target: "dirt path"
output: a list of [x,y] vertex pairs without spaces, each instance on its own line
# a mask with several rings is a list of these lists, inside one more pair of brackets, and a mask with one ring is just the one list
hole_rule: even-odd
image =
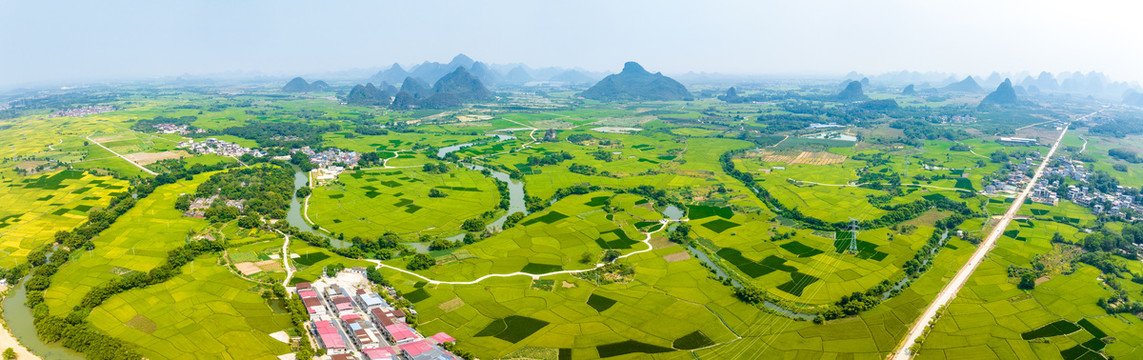
[[915,355],[910,349],[917,339],[922,336],[929,323],[934,321],[940,309],[951,303],[958,292],[994,246],[1022,205],[1061,143],[1070,124],[1064,126],[1057,140],[1045,157],[1031,179],[984,241],[980,244],[969,259],[953,278],[937,295],[917,320],[912,324],[908,333],[898,346],[890,358],[896,360],[909,360]]
[[283,266],[286,272],[286,276],[282,283],[283,287],[289,287],[289,282],[293,275],[294,270],[290,263],[289,246],[290,242],[290,238],[288,234],[278,232],[284,236],[284,241],[282,249],[282,253],[281,258],[282,258]]
[[124,156],[114,151],[89,137],[85,137],[90,141],[101,147],[122,159],[133,165],[137,167],[143,171],[153,176],[159,175],[158,174],[144,167]]
[[[381,263],[379,260],[365,260],[374,263],[380,268],[384,268],[393,270],[414,276],[433,284],[468,285],[475,284],[487,279],[497,277],[529,276],[534,279],[538,279],[542,277],[560,274],[570,274],[586,272],[594,270],[602,267],[606,264],[600,263],[589,269],[558,271],[540,274],[535,274],[523,272],[517,272],[505,274],[489,274],[468,282],[441,281],[432,279],[405,269],[400,268]],[[664,230],[670,222],[687,221],[687,219],[679,220],[672,220],[664,219],[660,221],[661,227],[654,231],[643,233],[647,236],[641,242],[647,245],[646,249],[634,251],[630,253],[619,256],[618,259],[626,258],[633,255],[651,251],[653,250],[653,246],[649,243],[654,233]]]

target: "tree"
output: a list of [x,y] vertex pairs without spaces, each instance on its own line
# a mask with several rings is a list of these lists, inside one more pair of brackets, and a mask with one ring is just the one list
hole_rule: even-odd
[[1035,273],[1031,272],[1026,272],[1021,275],[1021,279],[1018,285],[1019,289],[1030,290],[1034,289],[1036,285],[1036,281],[1037,277]]
[[443,198],[448,196],[447,194],[440,190],[435,188],[431,189],[430,190],[428,196],[434,198]]
[[410,270],[422,270],[427,269],[434,265],[435,265],[435,261],[430,255],[419,253],[414,255],[406,266]]
[[1006,163],[1009,161],[1009,157],[1007,153],[1002,150],[998,150],[990,154],[990,160],[995,163]]
[[612,262],[618,259],[622,254],[619,250],[610,249],[606,251],[605,251],[603,256],[602,259],[604,262]]
[[594,260],[594,259],[593,255],[589,252],[585,252],[581,255],[580,262],[580,263],[585,264],[591,264]]
[[17,358],[17,354],[15,352],[13,348],[10,347],[5,350],[4,349],[3,356],[4,360],[13,360]]
[[485,224],[482,218],[472,218],[465,221],[462,226],[463,229],[470,232],[479,232],[485,229]]

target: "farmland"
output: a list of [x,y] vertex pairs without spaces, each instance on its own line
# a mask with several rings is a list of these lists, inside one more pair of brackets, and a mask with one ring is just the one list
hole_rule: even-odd
[[[492,211],[500,200],[496,189],[495,180],[476,171],[453,167],[448,173],[442,174],[427,173],[418,169],[385,169],[357,171],[342,177],[338,183],[318,187],[310,198],[308,211],[312,220],[326,230],[349,237],[360,236],[375,236],[379,232],[389,231],[400,234],[426,234],[451,236],[458,232],[464,220],[480,217],[484,212]],[[442,198],[428,197],[431,188],[448,194]]]
[[[1096,106],[1050,107],[1027,114],[966,108],[974,96],[924,97],[869,91],[872,99],[897,99],[904,108],[882,113],[827,99],[823,84],[742,90],[766,101],[728,102],[709,95],[690,101],[612,103],[578,98],[572,90],[529,95],[554,105],[543,109],[519,108],[517,92],[498,93],[503,101],[456,108],[403,110],[342,104],[335,92],[286,95],[272,88],[224,95],[200,91],[135,89],[117,94],[114,111],[74,118],[30,112],[0,127],[0,149],[10,152],[0,165],[0,232],[0,268],[29,270],[29,299],[41,300],[40,317],[74,318],[147,358],[270,358],[298,348],[268,336],[279,331],[300,335],[272,288],[318,280],[341,269],[365,271],[391,303],[407,312],[420,334],[444,332],[456,338],[455,350],[481,358],[598,359],[885,358],[895,351],[908,330],[1013,202],[1013,191],[984,191],[1001,183],[1015,189],[1046,146],[998,143],[999,136],[1047,137],[1058,133],[1047,119],[1065,119]],[[1125,198],[1088,200],[1110,206],[1098,215],[1090,203],[1067,198],[1069,185],[1086,185],[1078,174],[1043,190],[1059,199],[1027,201],[979,269],[915,349],[920,359],[1130,357],[1143,342],[1132,307],[1143,289],[1132,213],[1111,214],[1110,204],[1134,205]],[[1137,135],[1115,138],[1092,134],[1093,122],[1065,138],[1064,154],[1112,190],[1102,171],[1122,185],[1135,187],[1139,165],[1107,155],[1110,149],[1133,148]],[[296,205],[286,210],[291,194],[250,194],[252,179],[199,188],[214,174],[266,166],[297,172]],[[264,151],[267,156],[200,154],[176,146],[181,140],[212,138]],[[330,148],[357,153],[359,163],[331,165],[305,159],[303,145],[317,153]],[[193,130],[164,134],[150,123],[175,120]],[[973,112],[976,122],[943,122],[949,113]],[[111,216],[102,213],[114,200],[132,204]],[[158,173],[151,176],[92,140]],[[66,257],[48,255],[50,243]],[[88,233],[55,235],[78,227]],[[103,220],[105,228],[83,226]]]

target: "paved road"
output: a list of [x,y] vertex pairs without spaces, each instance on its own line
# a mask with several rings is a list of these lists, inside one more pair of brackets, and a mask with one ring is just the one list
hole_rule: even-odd
[[143,171],[153,176],[158,175],[158,174],[140,165],[120,154],[108,148],[99,142],[94,140],[89,137],[85,137],[90,141],[96,144],[115,155],[121,158],[131,164],[137,167]]
[[[571,274],[591,271],[604,266],[606,264],[600,263],[589,269],[558,271],[540,274],[535,274],[522,272],[518,272],[503,274],[492,274],[486,275],[471,281],[461,282],[435,280],[407,270],[382,263],[378,260],[367,260],[374,263],[379,267],[398,271],[410,275],[414,276],[433,284],[469,285],[478,283],[489,278],[500,277],[525,276],[529,276],[537,279],[542,277],[560,274]],[[619,259],[625,258],[637,254],[647,252],[654,249],[649,242],[654,233],[664,230],[670,222],[683,221],[687,221],[686,219],[680,220],[671,220],[665,219],[660,221],[661,225],[659,229],[649,232],[643,233],[647,236],[641,241],[648,246],[646,249],[636,251],[620,256]]]
[[927,326],[936,316],[939,309],[950,303],[995,244],[1022,205],[1045,168],[1061,143],[1070,125],[1064,127],[1055,143],[1047,154],[1029,182],[987,237],[977,248],[967,262],[957,273],[954,277],[938,294],[912,326],[906,336],[890,356],[893,360],[908,360],[914,355],[909,349],[923,333]]

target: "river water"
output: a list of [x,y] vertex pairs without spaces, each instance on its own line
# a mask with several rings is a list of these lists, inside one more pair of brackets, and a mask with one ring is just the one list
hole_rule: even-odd
[[340,248],[350,247],[351,243],[334,238],[314,229],[304,218],[302,214],[302,205],[300,201],[297,197],[297,190],[308,185],[309,180],[307,174],[294,166],[295,173],[294,186],[294,191],[291,195],[292,199],[290,205],[286,218],[287,223],[304,231],[327,238],[333,246]]
[[32,311],[24,305],[26,298],[26,292],[22,284],[17,285],[10,295],[3,300],[4,317],[10,331],[19,341],[33,353],[45,359],[78,360],[84,360],[83,355],[57,344],[46,344],[37,337],[33,322]]

